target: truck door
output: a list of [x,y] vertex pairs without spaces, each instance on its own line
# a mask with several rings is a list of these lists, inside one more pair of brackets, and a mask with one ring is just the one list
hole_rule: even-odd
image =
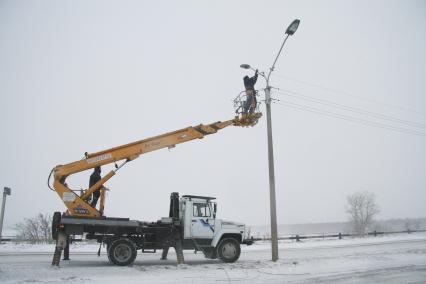
[[214,234],[214,222],[215,222],[211,206],[211,203],[207,202],[201,202],[194,201],[192,207],[191,232],[192,238],[201,238],[212,239]]

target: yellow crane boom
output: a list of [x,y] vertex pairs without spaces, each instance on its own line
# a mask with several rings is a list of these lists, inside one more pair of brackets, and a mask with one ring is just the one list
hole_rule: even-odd
[[[251,113],[235,117],[234,119],[222,122],[220,121],[206,125],[201,124],[197,126],[193,126],[149,138],[109,149],[93,153],[85,153],[85,158],[68,164],[56,166],[52,171],[54,178],[53,187],[67,207],[69,215],[81,217],[101,217],[103,214],[105,195],[104,188],[101,186],[112,177],[124,164],[137,158],[141,155],[146,153],[165,148],[173,147],[178,144],[187,142],[196,139],[200,139],[207,135],[216,133],[219,130],[231,125],[238,126],[251,126],[255,125],[262,114],[260,113]],[[107,164],[119,162],[124,161],[118,166],[116,163],[116,168],[108,173],[99,181],[84,192],[81,196],[76,194],[73,190],[69,188],[65,181],[68,176],[76,173]],[[90,205],[87,200],[92,193],[99,189],[101,190],[100,207],[98,210]]]

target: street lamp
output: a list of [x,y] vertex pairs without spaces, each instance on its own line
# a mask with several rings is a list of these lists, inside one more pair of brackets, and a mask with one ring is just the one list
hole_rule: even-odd
[[8,187],[4,187],[3,197],[2,204],[0,219],[0,243],[2,239],[2,231],[4,215],[5,207],[6,197],[7,195],[11,195],[11,189]]
[[[271,88],[269,84],[270,76],[280,55],[285,43],[290,35],[294,34],[299,26],[300,20],[296,19],[290,24],[285,32],[286,36],[274,61],[270,68],[267,77],[263,72],[259,73],[266,81],[265,96],[265,100],[267,116],[267,127],[268,149],[269,176],[270,194],[270,207],[271,229],[271,236],[272,258],[273,261],[277,261],[279,257],[278,256],[278,243],[277,228],[276,205],[275,180],[274,167],[273,144],[272,133],[271,110],[271,96],[270,92]],[[255,70],[250,65],[246,64],[241,64],[240,67],[244,69],[248,69]]]

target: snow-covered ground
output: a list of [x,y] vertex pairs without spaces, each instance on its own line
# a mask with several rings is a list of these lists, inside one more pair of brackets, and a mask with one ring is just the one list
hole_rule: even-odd
[[168,261],[159,260],[161,254],[139,254],[133,266],[125,267],[117,267],[109,264],[104,250],[99,258],[96,254],[99,246],[95,244],[74,243],[71,248],[71,261],[62,261],[59,268],[50,266],[54,245],[0,244],[0,283],[118,283],[228,283],[232,282],[241,283],[383,283],[426,283],[426,234],[415,233],[358,239],[328,240],[316,240],[301,242],[280,242],[280,259],[276,263],[270,260],[270,243],[260,242],[248,247],[243,246],[241,257],[235,264],[225,264],[215,260],[205,259],[201,253],[185,252],[186,265],[176,265],[175,254],[171,250]]

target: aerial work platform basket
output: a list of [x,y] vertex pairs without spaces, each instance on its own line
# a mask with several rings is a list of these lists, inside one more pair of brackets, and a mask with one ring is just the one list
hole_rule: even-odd
[[242,91],[233,101],[236,115],[234,126],[241,126],[246,127],[253,126],[257,124],[259,119],[262,115],[262,114],[259,110],[260,103],[257,100],[258,92],[254,90],[251,94],[246,91]]

